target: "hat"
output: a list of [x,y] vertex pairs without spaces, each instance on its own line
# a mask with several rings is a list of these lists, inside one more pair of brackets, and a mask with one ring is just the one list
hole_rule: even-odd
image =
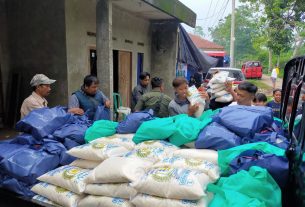
[[51,84],[55,82],[56,80],[49,79],[48,77],[43,74],[36,74],[32,79],[30,83],[31,87],[36,86],[43,84]]

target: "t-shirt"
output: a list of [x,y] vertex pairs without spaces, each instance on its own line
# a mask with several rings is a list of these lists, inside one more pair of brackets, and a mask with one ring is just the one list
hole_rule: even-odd
[[273,78],[277,78],[277,72],[275,68],[272,70],[271,77]]
[[269,102],[268,102],[266,106],[272,108],[273,116],[279,118],[280,118],[280,111],[281,103],[277,103],[273,100]]

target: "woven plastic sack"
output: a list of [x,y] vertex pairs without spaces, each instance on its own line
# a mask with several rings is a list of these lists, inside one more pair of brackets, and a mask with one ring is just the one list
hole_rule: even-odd
[[134,181],[138,179],[143,175],[145,174],[146,169],[152,165],[152,163],[150,162],[135,158],[117,157],[111,157],[106,160],[94,169],[88,178],[88,183],[128,183]]
[[221,89],[225,89],[225,84],[223,83],[216,83],[212,84],[209,84],[209,87],[213,90]]
[[170,199],[162,198],[145,194],[138,194],[138,195],[131,200],[131,201],[135,206],[146,207],[208,207],[208,204],[211,199],[212,195],[206,196],[199,200],[182,200]]
[[218,151],[218,164],[221,170],[222,175],[228,175],[230,169],[229,165],[233,159],[234,159],[243,152],[249,150],[259,150],[265,153],[269,153],[274,154],[278,156],[285,156],[285,150],[282,149],[269,144],[265,142],[256,142],[258,143],[254,143],[242,145],[228,149]]
[[117,134],[107,137],[99,138],[95,140],[94,141],[94,142],[103,143],[107,143],[117,145],[124,147],[129,150],[133,150],[135,146],[135,144],[132,140],[132,138],[128,138],[124,137],[119,134]]
[[169,167],[176,168],[180,168],[184,169],[201,171],[209,176],[211,181],[215,181],[219,178],[220,174],[220,171],[217,165],[211,162],[202,159],[194,158],[186,158],[178,156],[173,156],[165,158],[163,160],[153,165],[152,168]]
[[144,141],[153,140],[163,140],[168,138],[173,134],[174,134],[176,130],[176,126],[175,126],[173,117],[170,117],[166,118],[160,118],[149,121],[147,121],[141,124],[133,138],[133,142],[137,144]]
[[67,153],[71,155],[80,159],[96,161],[102,161],[110,157],[117,156],[122,156],[129,152],[126,148],[118,145],[112,144],[108,144],[106,143],[93,141],[91,143],[75,147],[69,150]]
[[213,150],[205,149],[181,149],[176,151],[172,154],[175,156],[178,156],[183,157],[188,159],[192,158],[193,159],[200,159],[208,161],[213,163],[217,165],[218,163],[218,155],[217,151]]
[[193,141],[196,140],[200,132],[206,125],[207,124],[195,118],[189,117],[189,116],[185,114],[181,114],[173,117],[176,129],[176,130],[169,138],[170,143],[171,143],[177,146],[181,146],[182,145]]
[[137,149],[146,147],[157,148],[162,148],[167,152],[171,152],[175,151],[179,149],[178,147],[174,145],[169,142],[162,140],[150,140],[152,141],[147,141],[141,142],[141,143],[136,145],[135,148]]
[[123,198],[128,199],[135,196],[137,194],[136,190],[129,185],[129,183],[121,183],[117,184],[88,184],[86,187],[85,193],[92,195],[102,196],[113,197]]
[[113,122],[108,120],[98,120],[100,121],[95,121],[92,126],[88,128],[85,134],[85,141],[88,142],[93,141],[93,140],[101,137],[105,137],[113,135],[116,133],[116,128],[118,124],[117,122]]
[[225,103],[232,102],[233,100],[233,96],[231,94],[227,93],[221,96],[216,98],[215,100],[216,102]]
[[205,99],[204,99],[201,97],[199,92],[195,85],[189,87],[187,93],[187,99],[189,100],[191,105],[193,105],[198,104],[198,108],[194,115],[196,117],[200,117],[202,114],[204,110],[205,106]]
[[208,176],[202,172],[183,169],[167,167],[162,168],[155,168],[150,170],[141,178],[131,184],[138,192],[161,197],[175,199],[180,199],[197,200],[204,196],[206,187],[210,181]]
[[76,207],[78,203],[83,197],[82,195],[78,195],[73,192],[67,190],[63,188],[46,183],[42,182],[41,182],[32,187],[32,189],[31,190],[37,194],[47,198],[53,202],[54,202],[64,207]]
[[220,84],[218,83],[225,83],[227,80],[229,73],[228,71],[221,71],[213,75],[212,79],[209,81],[209,85],[211,85],[216,83]]
[[219,91],[215,93],[214,94],[214,95],[216,98],[224,96],[226,94],[227,94],[229,93],[225,90],[221,90],[223,91]]
[[43,204],[50,204],[48,205],[59,207],[59,205],[45,197],[40,195],[35,195],[32,199],[32,200],[34,203]]
[[161,160],[165,157],[167,156],[167,154],[164,148],[148,147],[141,147],[143,148],[138,148],[133,150],[133,151],[128,152],[124,157],[139,159],[150,162],[155,163]]
[[229,206],[239,207],[244,206],[254,206],[277,207],[282,206],[281,195],[281,191],[277,184],[272,177],[266,170],[259,167],[253,166],[247,171],[243,170],[229,177],[221,177],[217,184],[211,184],[207,187],[209,192],[215,193],[214,198],[210,203],[209,207]]
[[80,201],[78,207],[94,207],[98,206],[105,207],[134,207],[134,205],[129,202],[130,201],[125,199],[119,198],[107,197],[101,196],[97,196],[89,195]]
[[73,166],[85,169],[92,169],[98,166],[101,162],[102,161],[96,161],[88,160],[78,159],[74,161],[69,165],[72,166]]
[[91,171],[89,170],[76,167],[72,166],[62,166],[43,175],[38,178],[38,180],[44,182],[49,183],[56,186],[59,186],[68,190],[76,193],[79,194],[83,193],[85,190],[86,183],[85,181]]

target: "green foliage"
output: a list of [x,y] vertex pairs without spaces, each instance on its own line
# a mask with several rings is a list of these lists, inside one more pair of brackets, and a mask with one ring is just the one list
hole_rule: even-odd
[[204,29],[200,26],[196,26],[194,29],[194,31],[193,31],[195,35],[197,35],[203,37],[205,36],[203,30]]

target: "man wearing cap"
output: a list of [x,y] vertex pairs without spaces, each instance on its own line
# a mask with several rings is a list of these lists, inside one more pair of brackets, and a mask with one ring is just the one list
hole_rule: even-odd
[[30,83],[31,86],[33,91],[32,94],[23,101],[20,112],[21,112],[21,119],[25,116],[30,112],[35,109],[46,107],[48,103],[46,99],[44,98],[47,97],[50,93],[51,89],[50,84],[54,83],[56,80],[49,79],[48,77],[43,74],[36,74],[32,79]]

